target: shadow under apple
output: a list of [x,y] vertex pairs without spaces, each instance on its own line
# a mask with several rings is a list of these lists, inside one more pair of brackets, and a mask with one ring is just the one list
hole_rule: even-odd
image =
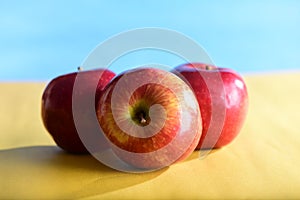
[[199,159],[200,160],[204,159],[208,156],[210,156],[215,153],[220,151],[224,148],[217,148],[213,149],[206,149],[196,150],[186,159],[180,162],[185,162],[190,161],[195,159]]
[[6,190],[5,196],[0,197],[1,198],[10,198],[15,197],[43,199],[44,198],[78,198],[101,194],[117,190],[139,184],[155,178],[165,171],[168,168],[153,172],[133,174],[116,171],[102,164],[92,156],[88,155],[75,155],[66,153],[55,146],[32,146],[28,147],[24,147],[4,150],[0,150],[0,174],[2,180],[0,184],[1,188]]

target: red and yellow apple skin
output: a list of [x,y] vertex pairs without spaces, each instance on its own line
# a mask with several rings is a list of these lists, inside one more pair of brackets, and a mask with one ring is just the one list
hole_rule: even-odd
[[[78,134],[74,121],[72,106],[74,84],[77,76],[80,75],[80,87],[76,91],[80,93],[76,99],[77,103],[86,106],[85,102],[87,97],[99,98],[102,90],[115,75],[112,71],[103,69],[97,69],[95,70],[81,71],[68,74],[57,77],[49,82],[42,95],[42,107],[41,105],[42,120],[45,127],[53,138],[56,144],[67,152],[79,154],[88,153],[88,151],[82,142]],[[96,112],[94,105],[93,109],[82,109],[82,114],[80,122],[86,127],[91,127],[89,120],[90,115]],[[98,82],[98,85],[91,85]],[[86,132],[92,131],[87,129]]]
[[169,72],[154,68],[137,68],[123,73],[114,78],[106,87],[97,104],[97,117],[103,132],[110,142],[112,149],[119,158],[128,164],[138,168],[149,169],[156,169],[168,166],[175,162],[182,160],[189,156],[194,150],[199,141],[202,132],[201,115],[195,96],[189,86],[183,81],[175,75]]
[[[201,63],[189,63],[178,66],[172,71],[177,74],[190,84],[191,88],[193,89],[199,104],[201,112],[203,129],[201,138],[196,149],[207,149],[223,147],[233,141],[239,133],[244,123],[248,109],[248,95],[246,85],[242,77],[232,69],[218,67]],[[214,101],[217,102],[215,111],[218,112],[219,107],[225,107],[225,117],[223,127],[221,133],[217,133],[210,135],[207,134],[210,125],[212,116],[212,96],[214,96]],[[204,76],[209,77],[214,73],[219,73],[224,89],[216,88],[218,84],[209,86],[216,91],[223,91],[225,94],[215,95],[211,95],[205,81]],[[205,144],[203,143],[205,138]]]

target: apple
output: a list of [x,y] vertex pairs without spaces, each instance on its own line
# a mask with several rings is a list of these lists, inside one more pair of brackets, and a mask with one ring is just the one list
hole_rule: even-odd
[[142,169],[156,169],[165,167],[188,157],[194,150],[199,141],[202,132],[201,115],[195,95],[189,86],[182,80],[173,73],[156,68],[139,67],[124,72],[115,77],[105,88],[97,103],[97,117],[102,130],[110,144],[113,151],[120,159],[131,166]]
[[[87,108],[85,105],[86,98],[92,96],[96,99],[101,94],[102,90],[115,75],[116,74],[107,69],[98,69],[94,70],[90,70],[84,71],[80,70],[77,72],[67,74],[54,78],[46,87],[42,96],[42,120],[45,127],[53,138],[57,145],[66,151],[72,153],[88,153],[88,151],[83,144],[78,134],[74,121],[72,106],[74,84],[77,76],[80,75],[80,83],[79,94],[76,99],[79,103],[83,105],[82,109],[79,111],[83,114],[80,117],[80,123],[87,127],[86,134],[91,134],[89,128],[94,124],[91,124],[89,118],[93,115],[93,111],[96,116],[95,104],[92,109]],[[94,86],[91,84],[96,83]]]
[[[178,75],[189,84],[194,91],[200,107],[203,127],[201,139],[196,149],[207,149],[223,147],[233,141],[239,133],[242,127],[246,117],[248,109],[248,96],[246,84],[243,79],[238,73],[231,69],[218,67],[201,63],[187,63],[174,68],[172,72]],[[212,122],[212,98],[214,98],[214,112],[221,113],[221,109],[224,109],[225,113],[223,121],[224,123],[219,131],[213,130],[215,125],[218,121]],[[220,76],[219,80],[224,83],[221,85],[217,83],[217,77]],[[208,132],[209,128],[213,131],[209,135]],[[208,88],[207,83],[210,84]]]

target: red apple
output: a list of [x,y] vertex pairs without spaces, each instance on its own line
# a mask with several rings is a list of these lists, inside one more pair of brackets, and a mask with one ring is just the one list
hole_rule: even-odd
[[[180,75],[191,87],[194,91],[200,107],[203,127],[201,139],[197,147],[197,149],[219,148],[224,146],[231,142],[239,133],[243,125],[248,109],[248,95],[246,85],[242,77],[237,73],[231,69],[223,68],[219,68],[215,66],[199,63],[189,63],[178,66],[173,71],[173,72]],[[212,98],[214,98],[214,111],[221,115],[223,108],[225,112],[223,116],[224,124],[219,131],[213,130],[217,123],[223,119],[212,122]],[[207,134],[209,127],[213,131]],[[223,84],[218,83],[218,75],[219,79]],[[207,83],[210,84],[208,88]]]
[[96,116],[95,104],[92,109],[86,108],[86,104],[84,103],[88,97],[98,98],[102,90],[115,75],[112,71],[103,69],[98,69],[96,70],[80,71],[60,76],[52,80],[46,87],[42,96],[42,119],[45,127],[51,135],[58,146],[70,153],[88,153],[79,136],[74,121],[72,105],[74,84],[77,76],[80,75],[80,87],[76,90],[79,94],[75,100],[84,106],[81,110],[80,123],[87,127],[86,134],[92,134],[89,132],[94,131],[88,127],[93,127],[89,119],[93,114]]
[[170,72],[154,68],[138,68],[124,72],[119,75],[110,82],[106,87],[97,104],[97,117],[103,132],[111,144],[111,148],[119,158],[134,167],[146,169],[156,169],[168,166],[175,162],[182,160],[189,156],[193,151],[198,143],[202,132],[201,115],[195,95],[188,85],[178,77]]

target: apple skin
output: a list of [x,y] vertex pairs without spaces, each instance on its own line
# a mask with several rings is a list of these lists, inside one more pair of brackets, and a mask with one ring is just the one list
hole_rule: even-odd
[[[80,96],[75,99],[84,105],[85,100],[87,96],[92,95],[97,99],[106,85],[115,75],[115,73],[106,69],[97,69],[95,70],[80,71],[59,76],[50,81],[50,82],[45,89],[42,96],[42,107],[41,105],[42,120],[45,127],[52,137],[57,145],[69,153],[81,154],[88,153],[88,151],[83,144],[79,136],[74,122],[72,106],[73,90],[76,78],[80,73]],[[90,110],[88,111],[82,111],[82,118],[81,123],[90,128],[88,119],[90,114]],[[99,82],[95,92],[95,85],[91,84]],[[95,108],[93,111],[96,112]]]
[[[220,148],[228,144],[234,140],[239,133],[244,123],[248,110],[248,94],[246,85],[242,77],[238,73],[231,69],[218,67],[201,63],[187,63],[174,68],[172,72],[173,72],[183,78],[191,87],[193,89],[199,104],[201,112],[203,129],[201,138],[196,149],[203,149]],[[219,73],[222,81],[223,81],[224,93],[218,96],[214,95],[215,100],[219,106],[225,108],[226,113],[225,115],[224,124],[221,133],[217,133],[214,135],[219,135],[219,138],[214,138],[213,135],[206,135],[211,121],[212,113],[212,101],[210,93],[205,81],[204,82],[203,76],[209,77],[214,73]],[[217,86],[211,85],[210,88],[219,87]],[[204,137],[206,141],[203,147]],[[220,88],[218,88],[219,92]],[[216,111],[218,111],[217,107]]]
[[145,169],[156,169],[165,167],[185,159],[193,152],[200,139],[202,128],[201,114],[199,108],[195,95],[189,86],[177,76],[170,72],[154,68],[138,68],[126,71],[114,78],[106,87],[97,104],[97,114],[98,120],[103,132],[111,144],[111,148],[119,158],[134,167]]

